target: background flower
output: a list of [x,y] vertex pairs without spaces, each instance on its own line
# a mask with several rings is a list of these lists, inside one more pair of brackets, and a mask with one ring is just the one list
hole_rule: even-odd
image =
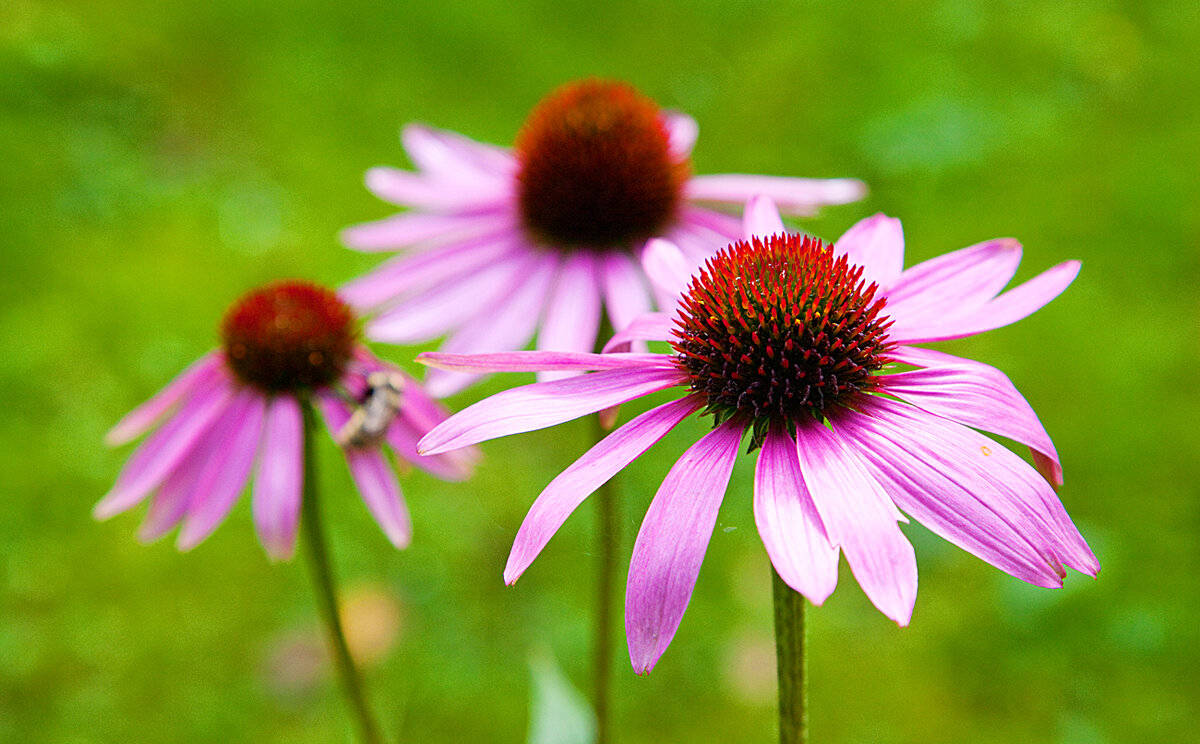
[[260,540],[272,559],[289,559],[294,551],[300,515],[304,467],[302,402],[310,397],[335,435],[343,434],[354,410],[368,402],[372,377],[383,372],[388,383],[395,378],[396,407],[375,420],[372,439],[344,445],[344,455],[362,498],[389,540],[398,548],[408,547],[413,527],[394,474],[380,446],[384,441],[405,461],[444,478],[459,480],[469,475],[471,456],[425,457],[415,452],[416,441],[447,414],[421,390],[416,380],[381,362],[356,342],[357,320],[333,292],[305,282],[278,282],[245,295],[230,310],[222,324],[223,348],[206,355],[155,396],[129,414],[108,433],[109,445],[123,444],[153,429],[154,433],[135,451],[108,494],[96,506],[94,516],[104,520],[134,507],[152,495],[150,507],[138,537],[153,541],[181,524],[177,547],[187,551],[208,537],[222,522],[253,475],[253,514]]
[[[424,343],[448,334],[443,350],[458,352],[502,351],[523,348],[536,334],[538,349],[593,351],[603,312],[618,330],[655,304],[637,264],[644,242],[655,236],[668,236],[696,264],[738,234],[738,220],[706,205],[739,205],[755,193],[769,194],[791,214],[812,214],[819,206],[857,201],[866,191],[861,182],[849,179],[828,180],[740,175],[692,176],[690,157],[697,134],[697,122],[683,114],[663,111],[627,83],[589,79],[562,85],[536,105],[517,136],[514,151],[475,142],[456,134],[416,125],[405,126],[402,139],[417,172],[378,167],[367,172],[366,185],[378,197],[410,210],[384,220],[352,227],[342,233],[347,246],[368,251],[406,249],[400,256],[342,289],[346,297],[361,310],[375,312],[365,329],[373,340],[404,344]],[[432,370],[426,381],[436,395],[452,394],[474,378]]]

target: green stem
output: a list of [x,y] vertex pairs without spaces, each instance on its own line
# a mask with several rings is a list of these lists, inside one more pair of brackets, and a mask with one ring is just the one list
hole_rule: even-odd
[[[594,635],[594,663],[593,702],[597,723],[595,744],[610,744],[612,735],[610,698],[613,658],[613,617],[621,528],[615,475],[601,486],[593,496],[597,508],[596,549],[598,554],[596,609]],[[603,316],[594,348],[594,353],[602,353],[604,345],[614,332],[607,316]],[[599,443],[608,433],[604,425],[601,411],[594,419],[594,442]]]
[[808,740],[807,703],[807,640],[805,624],[805,599],[784,582],[772,567],[778,686],[780,744],[805,744]]
[[[620,540],[620,524],[616,491],[614,481],[610,479],[591,497],[597,502],[597,537],[598,569],[594,647],[594,675],[593,702],[597,721],[596,744],[609,744],[611,733],[610,691],[613,654],[613,611],[618,548]],[[597,416],[595,422],[596,442],[600,441],[606,433]]]
[[302,405],[304,415],[303,440],[304,473],[301,521],[319,607],[328,632],[328,639],[343,689],[355,717],[363,744],[383,744],[383,739],[368,706],[360,677],[350,654],[338,612],[334,578],[320,518],[314,447],[315,417],[311,404],[305,400]]

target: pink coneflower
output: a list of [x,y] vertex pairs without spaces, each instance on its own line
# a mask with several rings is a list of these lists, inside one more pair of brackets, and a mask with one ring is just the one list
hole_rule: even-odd
[[[670,470],[645,516],[633,550],[626,597],[626,625],[632,664],[639,674],[650,670],[670,643],[689,601],[738,450],[747,439],[757,455],[754,491],[755,522],[776,571],[791,587],[819,605],[836,587],[839,550],[875,607],[902,626],[910,622],[918,579],[914,550],[898,526],[906,513],[947,539],[1024,581],[1047,587],[1061,586],[1065,564],[1092,576],[1100,567],[1047,480],[1018,456],[973,429],[985,429],[1029,446],[1049,480],[1062,482],[1057,453],[1036,415],[1004,374],[990,366],[911,345],[971,335],[1012,323],[1045,305],[1074,280],[1080,264],[1068,261],[1002,294],[1020,259],[1020,245],[1011,240],[992,240],[902,270],[903,240],[899,222],[881,215],[859,222],[835,245],[787,233],[769,202],[757,198],[747,208],[747,238],[722,250],[690,281],[673,317],[641,320],[624,335],[670,341],[671,354],[514,352],[468,356],[426,352],[417,359],[446,369],[470,372],[554,370],[594,371],[586,375],[510,389],[469,407],[430,432],[418,448],[434,454],[503,435],[543,428],[671,387],[683,388],[684,396],[643,413],[608,436],[551,482],[535,502],[516,538],[504,578],[513,583],[582,500],[691,414],[710,415],[714,426]],[[896,363],[916,368],[895,372]]]
[[[376,167],[366,174],[367,187],[379,197],[411,211],[347,229],[342,238],[349,247],[365,251],[409,249],[370,274],[345,286],[342,293],[360,311],[376,313],[365,325],[368,338],[386,343],[417,344],[448,334],[443,352],[505,351],[524,347],[536,335],[539,350],[593,351],[604,311],[615,330],[656,305],[637,263],[643,246],[652,237],[667,237],[697,264],[740,234],[740,220],[702,205],[740,205],[753,194],[767,194],[788,214],[810,214],[820,206],[855,201],[866,192],[862,182],[848,179],[822,180],[740,175],[692,176],[689,159],[698,128],[689,116],[661,111],[655,103],[625,83],[587,79],[558,88],[536,106],[518,135],[513,152],[422,126],[406,126],[401,139],[418,172]],[[425,383],[435,397],[466,387],[475,377],[432,370]]]
[[132,508],[154,494],[139,537],[149,542],[181,524],[177,546],[187,551],[205,539],[224,519],[253,473],[253,518],[261,542],[272,559],[288,559],[293,554],[300,515],[304,468],[302,404],[311,399],[343,446],[347,464],[368,509],[396,548],[408,545],[412,527],[395,475],[379,444],[387,442],[399,458],[442,478],[459,479],[469,474],[469,460],[459,455],[422,456],[415,451],[418,439],[447,415],[411,377],[377,359],[358,342],[358,322],[349,307],[332,291],[303,281],[283,281],[255,290],[234,304],[221,323],[222,348],[208,353],[146,403],[129,413],[106,437],[110,446],[125,443],[158,426],[157,430],[136,450],[109,493],[95,506],[94,515],[103,520]]

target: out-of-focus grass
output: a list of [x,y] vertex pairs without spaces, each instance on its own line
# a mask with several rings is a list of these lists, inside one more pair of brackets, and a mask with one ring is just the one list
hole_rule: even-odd
[[[421,121],[508,143],[529,106],[556,83],[586,74],[622,77],[701,122],[695,170],[865,177],[874,190],[866,202],[829,211],[804,227],[829,238],[876,210],[904,219],[910,263],[994,236],[1018,236],[1027,248],[1018,280],[1069,257],[1084,260],[1082,276],[1063,297],[1021,324],[947,347],[1004,368],[1041,414],[1068,468],[1062,497],[1105,566],[1096,583],[1072,574],[1061,592],[1029,588],[910,524],[923,584],[912,627],[900,631],[869,606],[843,565],[843,587],[811,617],[813,738],[827,742],[1183,741],[1193,736],[1200,703],[1192,692],[1200,662],[1200,518],[1197,356],[1200,266],[1200,17],[1191,0],[1139,3],[944,2],[927,4],[482,2],[466,4],[65,2],[8,0],[0,8],[0,742],[324,742],[346,740],[349,728],[332,682],[311,658],[316,619],[302,564],[268,565],[252,534],[246,503],[193,554],[135,543],[135,515],[96,525],[88,514],[128,454],[102,449],[105,428],[214,343],[217,318],[240,291],[274,277],[298,275],[338,284],[375,263],[337,247],[338,228],[390,213],[361,188],[361,171],[378,163],[405,164],[395,136],[403,121]],[[319,452],[340,575],[398,603],[399,643],[367,672],[386,728],[406,741],[522,741],[528,704],[527,650],[547,644],[579,685],[587,673],[591,510],[580,509],[516,588],[503,588],[499,572],[523,512],[543,485],[587,445],[582,423],[489,444],[478,478],[453,486],[416,474],[403,480],[417,529],[411,550],[392,552],[362,508],[330,443]],[[672,647],[649,679],[619,669],[617,697],[621,741],[769,741],[773,732],[768,567],[749,512],[750,461],[740,462],[690,608]],[[659,479],[700,428],[685,425],[624,475],[626,549]],[[457,407],[516,381],[495,380],[452,401]],[[379,349],[407,365],[416,349]]]

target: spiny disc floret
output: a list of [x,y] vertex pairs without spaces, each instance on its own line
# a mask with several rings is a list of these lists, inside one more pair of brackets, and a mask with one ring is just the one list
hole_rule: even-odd
[[551,93],[535,107],[516,138],[515,149],[519,164],[517,196],[522,223],[535,242],[563,249],[584,246],[598,248],[627,248],[635,241],[653,236],[674,219],[689,172],[687,159],[671,152],[668,134],[657,104],[626,83],[589,79],[565,85]]
[[720,421],[737,417],[760,429],[772,421],[789,423],[808,415],[822,419],[832,406],[852,406],[856,397],[874,388],[873,374],[887,362],[889,320],[881,314],[886,301],[875,298],[876,285],[863,282],[862,271],[816,239],[807,236],[777,235],[732,244],[710,259],[683,296],[672,342],[678,364],[690,375],[692,390],[704,396],[708,410]]
[[320,388],[333,383],[341,377],[352,355],[357,339],[357,321],[352,311],[333,291],[309,282],[291,280],[273,283],[245,295],[232,306],[221,323],[221,333],[227,366],[237,379],[268,393],[298,392]]

